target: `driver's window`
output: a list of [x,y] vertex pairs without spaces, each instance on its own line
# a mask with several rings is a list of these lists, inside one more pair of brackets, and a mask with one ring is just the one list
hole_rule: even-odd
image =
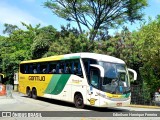
[[91,70],[91,85],[97,88],[98,88],[99,84],[99,71],[97,70]]

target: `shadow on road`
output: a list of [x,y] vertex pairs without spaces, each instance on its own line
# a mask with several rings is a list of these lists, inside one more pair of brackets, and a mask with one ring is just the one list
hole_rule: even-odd
[[[126,112],[130,110],[118,108],[101,108],[89,106],[85,106],[84,110],[88,110],[100,112]],[[48,98],[38,97],[36,100],[47,102],[49,103],[58,105],[63,106],[76,108],[74,104],[72,103],[70,103],[63,101],[51,99]],[[29,98],[26,96],[21,96],[24,97]],[[31,97],[30,99],[32,99]]]

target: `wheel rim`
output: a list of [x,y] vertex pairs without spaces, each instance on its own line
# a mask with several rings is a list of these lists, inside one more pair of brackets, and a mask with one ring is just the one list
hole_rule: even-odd
[[83,99],[81,95],[76,95],[75,99],[75,103],[76,107],[81,108],[83,108],[84,104],[83,103]]
[[82,98],[78,98],[77,101],[77,105],[80,106],[83,104],[82,100],[83,102]]
[[33,89],[32,92],[32,96],[33,98],[37,98],[37,93],[36,89]]
[[27,96],[30,97],[31,97],[31,93],[29,89],[27,89]]

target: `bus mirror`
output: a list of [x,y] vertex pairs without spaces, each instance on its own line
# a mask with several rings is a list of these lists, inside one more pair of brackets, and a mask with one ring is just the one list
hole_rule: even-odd
[[93,64],[90,64],[90,66],[96,68],[100,70],[100,77],[104,77],[104,68],[102,66]]
[[137,72],[135,70],[128,68],[128,71],[132,73],[133,73],[133,80],[137,80]]

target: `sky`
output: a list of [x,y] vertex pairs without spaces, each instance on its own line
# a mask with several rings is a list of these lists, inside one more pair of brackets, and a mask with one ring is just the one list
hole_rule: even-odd
[[[44,26],[51,25],[57,29],[58,30],[60,30],[61,25],[66,25],[68,22],[63,19],[58,17],[51,12],[51,10],[43,6],[43,3],[48,0],[0,0],[0,35],[3,35],[4,25],[6,23],[16,25],[21,28],[23,29],[21,22],[23,22],[27,24],[32,24],[30,25],[34,26],[40,23],[42,27]],[[154,19],[159,13],[160,15],[160,0],[148,0],[149,7],[148,5],[148,7],[144,9],[145,17],[143,17],[147,20],[149,15],[151,17]],[[137,22],[133,24],[132,25],[128,24],[127,25],[130,31],[136,30],[139,26],[139,22]],[[76,26],[76,23],[71,24],[72,26]]]

